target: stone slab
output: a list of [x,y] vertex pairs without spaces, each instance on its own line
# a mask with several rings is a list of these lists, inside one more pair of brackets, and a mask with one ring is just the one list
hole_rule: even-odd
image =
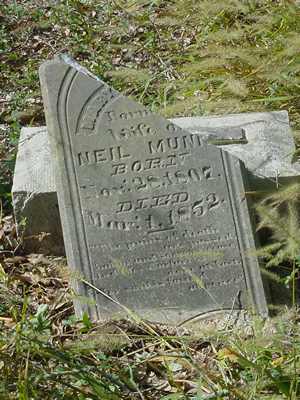
[[[24,250],[28,252],[49,254],[56,255],[65,255],[63,236],[60,219],[54,174],[54,169],[53,162],[50,155],[50,147],[47,129],[44,125],[40,127],[22,127],[20,135],[12,191],[15,218],[16,218],[19,235],[23,235],[23,244]],[[208,129],[207,132],[201,132],[203,140],[216,139],[232,139],[239,141],[244,139],[244,132],[240,129],[231,129],[227,131],[216,128],[217,129]]]
[[254,307],[261,315],[267,315],[267,306],[257,258],[253,254],[255,245],[243,182],[243,167],[240,161],[215,146],[205,143],[199,136],[184,130],[117,92],[66,56],[61,56],[41,66],[40,76],[51,149],[55,164],[58,196],[68,263],[82,277],[73,282],[77,293],[94,301],[76,303],[77,314],[87,311],[92,319],[102,319],[134,312],[146,319],[167,323],[181,323],[188,319],[220,310],[236,310]]
[[64,244],[57,197],[53,162],[50,153],[49,141],[47,132],[45,127],[32,127],[28,128],[22,128],[18,146],[18,150],[15,167],[12,192],[14,211],[19,233],[23,235],[25,248],[27,252],[35,252],[47,254],[60,255],[64,255]]
[[[279,184],[299,178],[300,173],[299,164],[292,164],[292,155],[296,149],[289,125],[288,113],[284,111],[274,111],[276,112],[232,114],[224,116],[175,118],[170,120],[190,132],[201,135],[201,139],[210,141],[219,145],[222,149],[239,158],[245,165],[248,171],[250,190],[265,190],[268,185],[274,188]],[[49,140],[46,127],[24,127],[21,131],[12,192],[15,212],[18,223],[26,218],[27,222],[24,234],[26,251],[58,255],[65,254],[54,175],[53,163],[50,155]],[[231,141],[226,145],[222,145],[226,139]]]
[[295,145],[289,124],[289,119],[287,111],[275,111],[277,112],[235,114],[217,117],[206,117],[180,118],[180,127],[188,130],[193,133],[200,133],[203,128],[207,129],[232,128],[236,129],[240,128],[245,132],[246,142],[239,144],[232,143],[229,145],[219,147],[242,160],[249,173],[249,183],[252,190],[271,190],[299,179],[300,171],[300,163],[292,163],[293,155],[295,151]]
[[241,160],[242,160],[248,170],[259,178],[274,178],[299,176],[300,170],[298,163],[292,164],[292,157],[295,150],[295,143],[290,129],[289,122],[288,111],[279,111],[260,113],[251,113],[233,114],[224,116],[208,117],[180,118],[180,121],[176,120],[182,128],[194,133],[200,134],[203,129],[240,129],[244,132],[246,141],[240,144],[232,144],[221,146],[220,147]]

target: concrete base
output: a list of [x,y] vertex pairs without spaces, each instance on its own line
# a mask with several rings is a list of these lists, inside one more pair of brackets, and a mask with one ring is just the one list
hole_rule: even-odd
[[[268,189],[277,187],[284,183],[299,179],[300,169],[298,164],[290,164],[295,148],[294,141],[290,132],[288,114],[285,110],[280,112],[239,114],[216,117],[193,117],[172,119],[171,121],[185,129],[202,136],[204,140],[218,145],[225,150],[242,160],[248,170],[252,190]],[[53,167],[46,127],[22,128],[20,138],[12,191],[14,208],[19,231],[23,232],[25,249],[29,252],[41,252],[45,254],[64,255],[64,246],[57,200]]]
[[29,128],[22,128],[19,143],[14,175],[12,192],[14,211],[19,233],[23,235],[25,249],[29,252],[59,255],[64,255],[65,252],[57,198],[53,164],[50,153],[50,147],[46,127],[33,127]]

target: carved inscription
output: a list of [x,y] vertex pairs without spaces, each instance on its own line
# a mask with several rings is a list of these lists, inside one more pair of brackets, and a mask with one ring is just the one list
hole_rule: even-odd
[[[157,175],[136,175],[124,178],[119,182],[117,186],[112,186],[112,182],[105,187],[101,186],[101,183],[94,183],[86,185],[81,185],[81,189],[87,189],[93,192],[93,196],[96,198],[103,196],[107,197],[116,194],[122,194],[130,192],[139,192],[153,190],[163,188],[167,188],[170,186],[187,185],[199,182],[203,180],[212,180],[216,179],[213,174],[211,166],[207,166],[203,167],[198,167],[165,172],[161,175],[155,174]],[[123,173],[125,174],[127,170],[125,164],[119,164],[118,166],[114,165],[113,167],[114,171],[111,176],[117,175]],[[90,193],[87,194],[90,198]]]
[[[99,165],[99,173],[103,178],[81,184],[82,193],[92,206],[85,209],[85,222],[96,232],[111,232],[143,236],[140,241],[127,241],[115,244],[103,243],[90,245],[90,249],[95,252],[100,251],[111,255],[104,264],[94,264],[96,279],[107,282],[111,279],[117,281],[122,277],[135,281],[134,285],[129,283],[122,288],[109,288],[109,294],[117,298],[130,296],[134,293],[145,293],[149,290],[176,290],[180,287],[194,295],[206,297],[209,291],[215,292],[223,288],[235,288],[242,280],[242,264],[237,253],[233,259],[231,254],[236,252],[236,235],[226,228],[222,233],[211,226],[201,231],[195,230],[193,226],[198,226],[210,216],[213,221],[215,212],[221,219],[222,213],[218,210],[228,210],[228,199],[224,192],[225,180],[221,159],[217,163],[210,157],[201,157],[195,162],[194,153],[205,148],[199,136],[192,134],[184,134],[172,124],[166,124],[166,137],[158,137],[156,128],[148,129],[147,123],[135,123],[142,116],[135,112],[128,114],[106,111],[105,115],[107,123],[113,125],[106,130],[108,147],[79,153],[78,158],[80,167],[87,170]],[[143,279],[140,275],[156,274],[158,278],[163,271],[163,275],[159,281]],[[129,251],[148,252],[152,248],[152,254],[145,256],[130,255]],[[117,130],[113,123],[118,120],[130,121],[130,126],[122,124]],[[134,152],[132,141],[144,137]],[[232,268],[236,269],[236,275],[230,276],[229,272]],[[215,276],[219,276],[218,270],[222,271],[222,278],[216,281]],[[118,263],[112,261],[112,257],[117,257]],[[108,207],[100,206],[107,201]],[[93,209],[94,204],[100,204],[97,208]],[[159,251],[153,252],[156,247]]]
[[119,119],[121,120],[140,119],[152,114],[152,112],[146,109],[140,109],[142,110],[137,110],[127,111],[117,112],[114,110],[107,111],[106,110],[105,115],[108,121],[111,122]]
[[[90,250],[99,256],[104,262],[94,264],[95,276],[99,283],[103,281],[127,279],[136,281],[133,286],[130,282],[121,288],[110,287],[109,291],[110,295],[127,299],[134,293],[145,293],[149,290],[177,290],[181,286],[187,293],[206,298],[208,290],[214,292],[223,287],[235,287],[242,279],[242,265],[234,231],[226,226],[215,229],[214,224],[219,227],[223,214],[229,212],[229,202],[224,172],[221,158],[214,155],[215,150],[204,144],[199,135],[186,133],[172,123],[164,122],[165,133],[151,122],[153,115],[146,110],[121,111],[117,108],[105,110],[97,116],[103,137],[103,146],[95,148],[91,142],[91,147],[87,148],[86,140],[77,155],[77,162],[81,178],[80,182],[81,196],[85,199],[84,220],[86,225],[97,237],[97,231],[107,235],[131,235],[140,237],[140,241],[118,239],[116,243],[107,241],[103,235],[100,245],[93,239],[89,245]],[[213,223],[208,228],[198,229],[202,224],[206,225],[207,219]],[[148,274],[154,274],[155,279],[147,279]],[[236,271],[232,277],[229,272],[233,267]],[[86,179],[94,174],[95,179]],[[147,255],[139,256],[145,251]]]
[[82,152],[78,153],[78,165],[81,166],[91,165],[105,162],[116,161],[132,157],[130,154],[125,154],[121,146],[105,148]]
[[101,112],[105,107],[118,93],[109,88],[102,84],[99,89],[90,97],[82,110],[82,112],[78,121],[77,134],[90,134],[95,133],[94,129],[95,129],[96,122],[98,117]]
[[164,153],[170,150],[182,150],[191,149],[202,145],[199,135],[193,134],[188,135],[184,135],[180,137],[175,136],[173,137],[169,137],[165,139],[161,139],[154,141],[148,141],[148,145],[150,154],[157,153]]

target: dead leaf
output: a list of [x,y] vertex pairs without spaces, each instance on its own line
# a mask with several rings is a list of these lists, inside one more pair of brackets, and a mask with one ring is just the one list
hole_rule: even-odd
[[22,256],[15,256],[13,257],[5,258],[4,261],[5,263],[10,264],[19,264],[27,262],[27,258]]
[[33,277],[27,274],[14,274],[13,277],[18,280],[22,282],[27,283],[33,285],[31,284],[36,284],[37,282]]
[[237,362],[238,360],[238,358],[236,354],[230,349],[225,347],[225,348],[219,350],[218,353],[218,358],[221,359],[226,359],[232,362]]
[[29,262],[33,265],[41,264],[45,264],[48,265],[52,263],[42,254],[31,254],[27,257]]
[[169,363],[172,365],[178,364],[178,367],[181,366],[181,368],[188,368],[192,369],[192,367],[189,361],[186,359],[182,357],[179,357],[175,355],[159,355],[161,356],[156,356],[152,358],[148,361],[154,362],[158,362]]
[[15,324],[14,320],[12,318],[6,317],[0,317],[0,321],[2,321],[6,327],[10,328],[14,326]]
[[272,365],[276,367],[276,366],[280,366],[282,363],[283,365],[284,359],[281,355],[281,357],[276,358],[272,361]]

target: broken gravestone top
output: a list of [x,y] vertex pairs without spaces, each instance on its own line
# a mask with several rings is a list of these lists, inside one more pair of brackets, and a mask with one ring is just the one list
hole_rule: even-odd
[[241,162],[202,140],[200,136],[189,133],[114,90],[64,55],[42,65],[40,75],[51,145],[56,168],[58,194],[68,262],[82,277],[76,280],[77,292],[94,300],[85,305],[77,303],[77,312],[87,310],[94,319],[134,312],[147,319],[164,322],[181,322],[205,313],[245,308],[253,304],[262,315],[268,313],[257,259],[251,254],[255,247],[244,191]]
[[203,117],[191,117],[180,118],[180,126],[192,133],[200,133],[204,129],[213,131],[222,128],[228,130],[235,129],[235,131],[242,130],[245,134],[245,139],[244,143],[235,143],[231,140],[229,144],[222,146],[222,141],[216,140],[216,144],[220,144],[221,148],[243,161],[247,169],[254,176],[257,181],[260,178],[264,180],[264,187],[266,184],[266,177],[270,182],[282,178],[291,179],[299,176],[300,172],[299,163],[293,163],[292,161],[295,150],[295,144],[289,124],[289,117],[287,111],[281,111],[252,113],[230,114],[225,116]]

